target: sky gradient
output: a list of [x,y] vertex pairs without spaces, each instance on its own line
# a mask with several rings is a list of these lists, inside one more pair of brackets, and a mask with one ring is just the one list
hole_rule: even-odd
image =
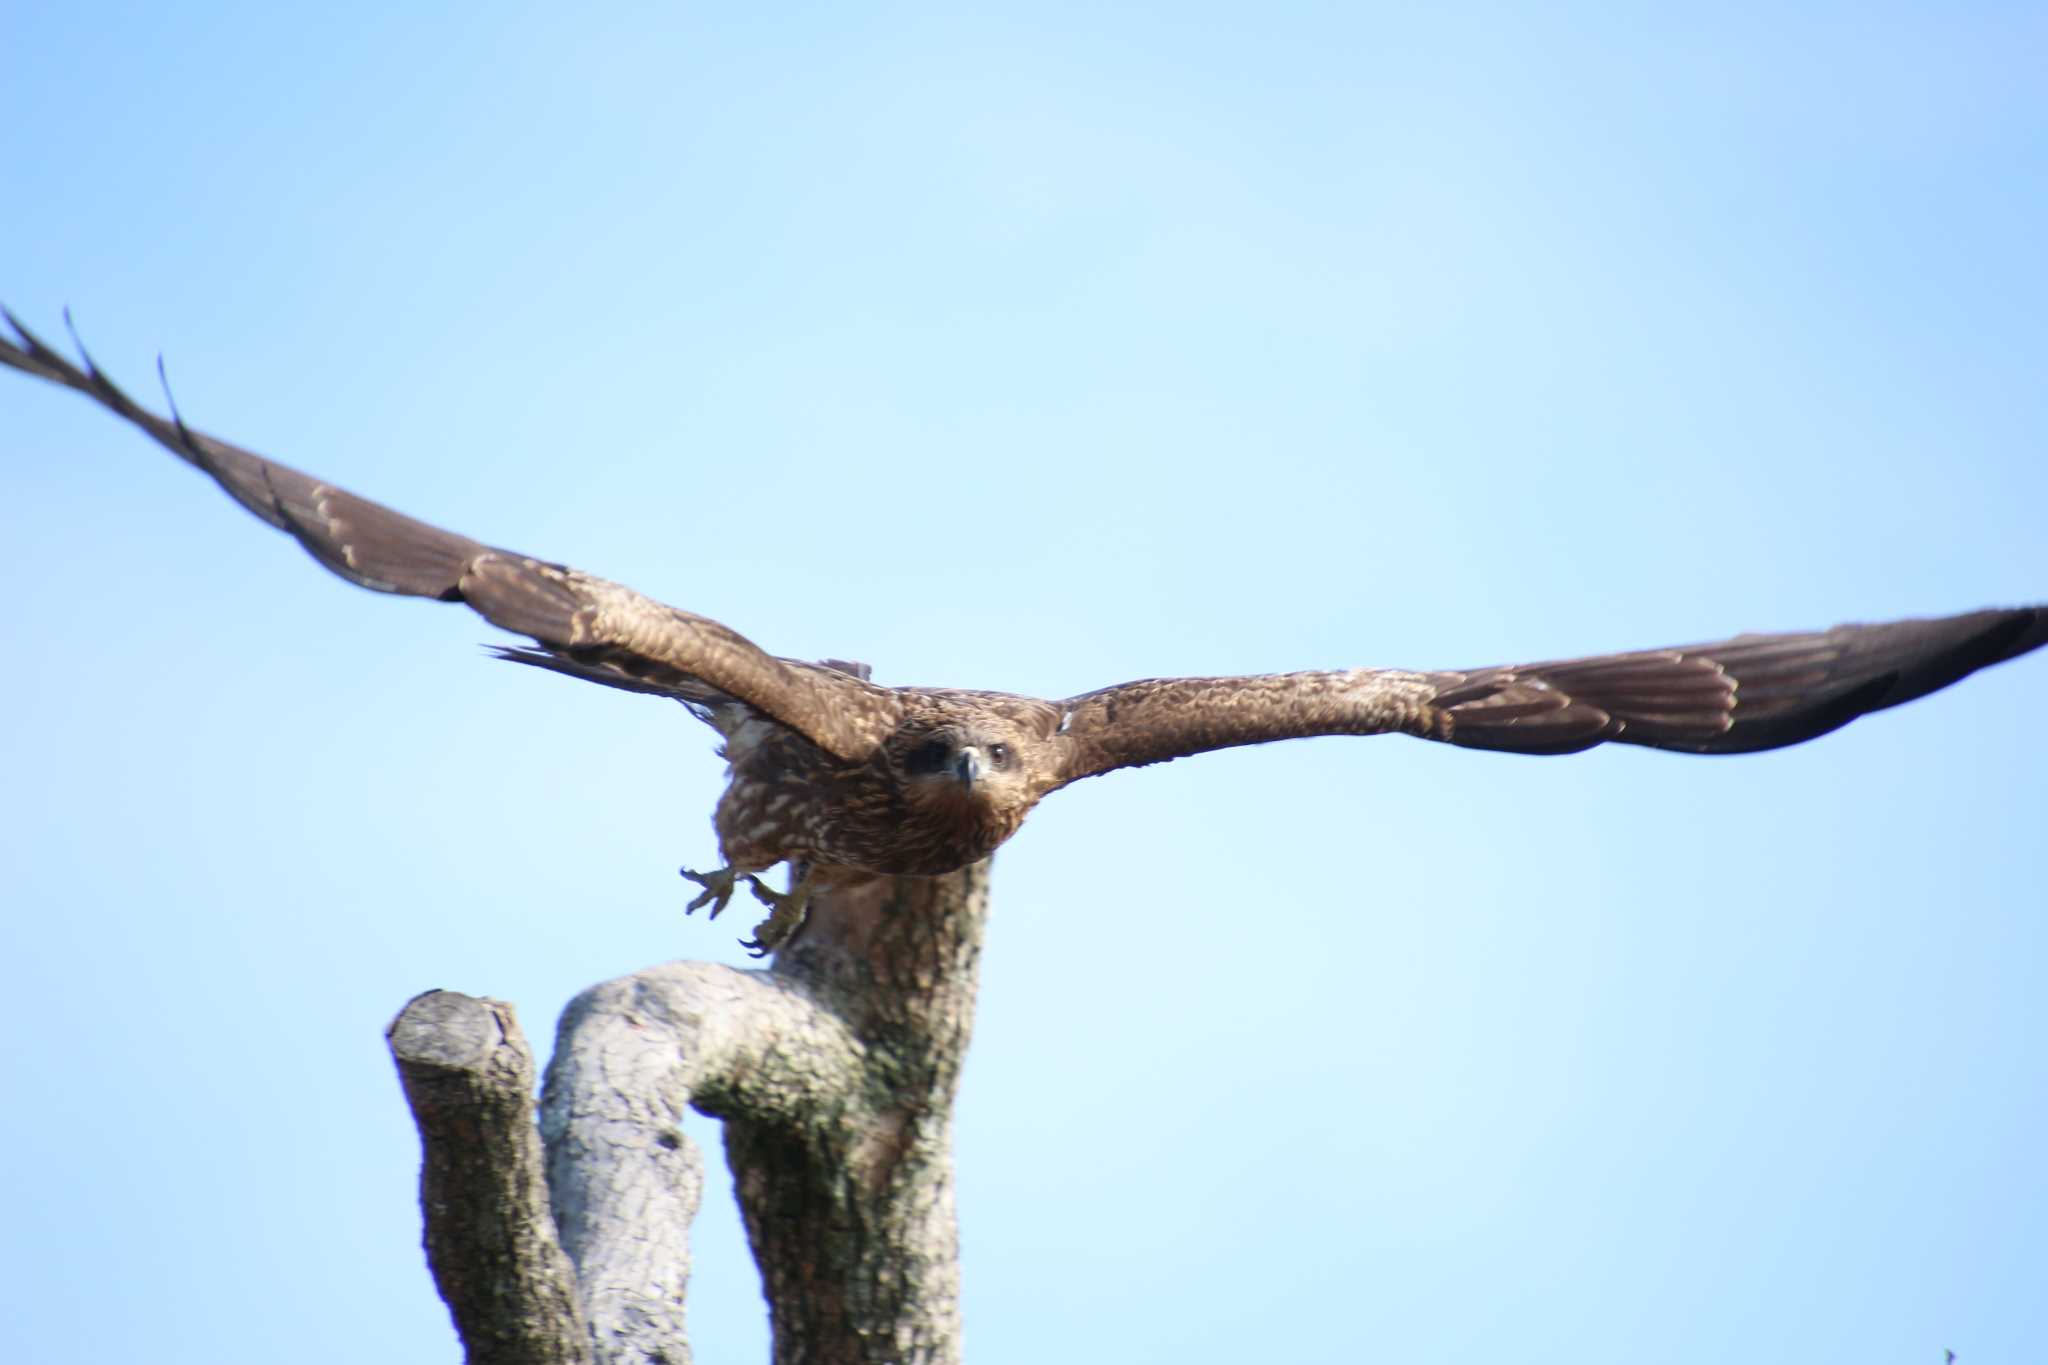
[[[1066,695],[1144,675],[1499,663],[2048,599],[2048,16],[2037,6],[1610,7],[1136,6],[439,7],[364,5],[317,15],[249,5],[14,7],[0,111],[0,300],[54,336],[66,304],[103,365],[152,402],[158,352],[193,424],[480,539],[576,564],[733,625],[776,653],[868,659],[881,679]],[[2016,1362],[2048,1345],[2048,896],[2042,889],[2045,658],[2033,657],[1799,749],[1731,760],[1624,751],[1536,761],[1390,739],[1263,746],[1085,783],[1052,799],[1004,851],[957,1134],[969,1359],[1656,1362]],[[69,394],[0,374],[0,579],[11,607],[0,927],[3,1356],[35,1362],[449,1361],[457,1347],[418,1253],[416,1145],[380,1034],[407,997],[437,986],[512,1000],[537,1046],[582,986],[676,956],[742,963],[740,922],[685,919],[677,865],[705,866],[721,765],[681,708],[489,663],[473,616],[348,588],[139,435]],[[700,1360],[765,1359],[765,1316],[721,1173],[714,1169],[690,1310]]]

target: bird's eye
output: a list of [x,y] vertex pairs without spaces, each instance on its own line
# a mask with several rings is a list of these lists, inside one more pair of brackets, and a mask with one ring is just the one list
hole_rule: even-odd
[[950,753],[950,748],[942,739],[931,739],[920,745],[906,757],[905,766],[908,773],[925,774],[937,772],[946,766]]
[[992,763],[998,767],[1007,767],[1011,759],[1011,749],[1004,743],[994,743],[989,746],[988,752]]

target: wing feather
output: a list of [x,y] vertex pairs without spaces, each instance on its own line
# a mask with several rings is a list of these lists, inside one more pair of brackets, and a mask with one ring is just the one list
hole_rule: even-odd
[[778,658],[716,621],[668,606],[621,585],[554,563],[490,546],[412,518],[187,426],[174,408],[168,420],[140,406],[101,372],[80,345],[82,367],[47,345],[8,311],[0,310],[19,342],[0,336],[0,363],[77,390],[139,427],[175,454],[206,473],[252,514],[288,533],[330,572],[370,590],[467,604],[492,624],[538,641],[541,651],[511,651],[519,662],[538,662],[535,653],[558,659],[555,672],[686,700],[726,697],[746,702],[844,759],[863,759],[895,728],[902,706],[892,692],[851,673]]
[[1227,677],[1140,680],[1081,695],[1060,703],[1061,719],[1053,741],[1061,747],[1059,770],[1062,784],[1122,767],[1140,766],[1217,749],[1313,735],[1365,735],[1410,730],[1429,724],[1428,702],[1435,690],[1426,675],[1376,669]]
[[1570,754],[1607,741],[1706,755],[1740,753],[1793,745],[1825,734],[1866,713],[1901,704],[2048,643],[2048,607],[1983,610],[1954,617],[1839,626],[1820,632],[1741,636],[1721,642],[1541,663],[1426,673],[1371,671],[1141,681],[1077,697],[1064,704],[1065,781],[1217,748],[1317,735],[1400,732],[1468,747],[1537,755]]

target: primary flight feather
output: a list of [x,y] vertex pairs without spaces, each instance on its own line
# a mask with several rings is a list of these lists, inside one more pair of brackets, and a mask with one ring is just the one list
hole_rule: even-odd
[[[460,603],[538,646],[500,648],[501,657],[610,686],[678,699],[722,734],[731,777],[713,818],[726,866],[693,877],[716,915],[742,881],[775,912],[754,932],[759,952],[780,946],[799,928],[811,888],[872,875],[940,875],[982,859],[1012,835],[1043,796],[1083,777],[1238,745],[1310,736],[1399,733],[1471,747],[1540,755],[1572,753],[1608,741],[1695,753],[1741,753],[1799,743],[2048,643],[2048,606],[1987,610],[1947,618],[1858,625],[1544,663],[1448,671],[1355,670],[1129,682],[1056,702],[987,691],[883,687],[861,665],[773,657],[729,627],[564,565],[490,546],[414,519],[202,432],[138,406],[84,355],[75,364],[0,308],[17,339],[0,336],[0,363],[85,393],[209,475],[250,512],[291,535],[328,570],[368,589]],[[788,893],[771,892],[757,876],[782,861],[801,869]]]

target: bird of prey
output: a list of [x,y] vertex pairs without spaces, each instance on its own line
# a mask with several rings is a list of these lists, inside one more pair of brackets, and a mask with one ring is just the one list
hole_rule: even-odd
[[[765,954],[790,940],[813,889],[877,875],[939,875],[981,860],[1010,837],[1041,798],[1079,779],[1222,748],[1309,736],[1398,733],[1473,748],[1558,756],[1610,741],[1699,754],[1743,753],[1800,743],[2048,643],[2048,606],[1986,610],[1944,618],[1859,625],[1533,664],[1430,671],[1375,669],[1133,681],[1057,701],[986,691],[880,686],[862,665],[774,657],[728,627],[570,567],[484,544],[414,519],[187,426],[172,403],[168,419],[138,405],[100,371],[80,344],[75,364],[1,309],[16,338],[0,337],[0,363],[83,392],[210,476],[250,512],[293,537],[328,570],[367,589],[460,603],[535,645],[498,648],[499,657],[609,686],[677,700],[720,733],[730,778],[713,818],[725,866],[688,876],[704,889],[688,908],[721,911],[742,881],[771,911],[749,946]],[[790,890],[773,892],[758,874],[788,862]]]

